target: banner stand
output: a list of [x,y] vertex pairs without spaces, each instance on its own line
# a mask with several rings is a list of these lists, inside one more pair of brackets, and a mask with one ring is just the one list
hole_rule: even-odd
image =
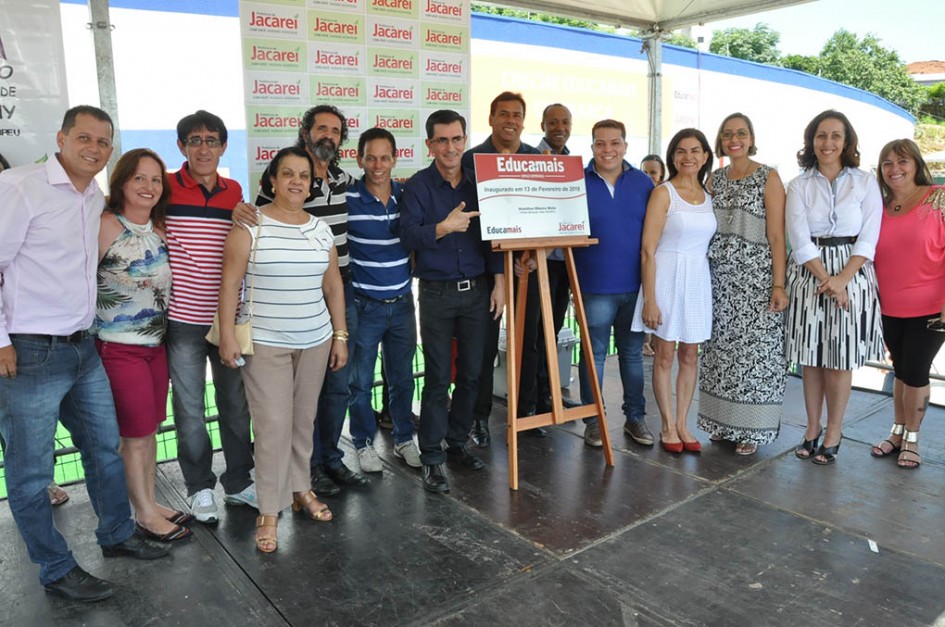
[[[563,408],[560,375],[548,275],[547,258],[551,250],[558,248],[563,250],[582,347],[586,355],[593,355],[572,249],[597,244],[597,240],[583,236],[513,239],[493,241],[493,250],[503,252],[505,257],[507,336],[507,373],[508,407],[507,440],[509,456],[509,485],[512,490],[518,490],[518,433],[534,428],[557,425],[589,417],[598,417],[606,466],[614,465],[602,396],[593,359],[587,364],[593,387],[594,404]],[[518,398],[525,310],[529,273],[520,277],[517,302],[514,293],[514,252],[523,251],[522,262],[531,257],[536,259],[542,320],[553,411],[520,418],[518,414]]]

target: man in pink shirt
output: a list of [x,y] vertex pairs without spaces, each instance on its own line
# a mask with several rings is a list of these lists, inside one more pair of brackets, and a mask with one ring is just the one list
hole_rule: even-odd
[[77,601],[97,601],[113,594],[110,584],[87,573],[76,562],[61,533],[55,528],[46,487],[53,479],[54,436],[59,419],[69,429],[74,443],[81,451],[89,499],[99,520],[96,535],[105,557],[128,555],[144,560],[167,556],[168,547],[144,539],[136,533],[129,506],[122,458],[118,454],[119,435],[110,385],[89,331],[96,313],[98,238],[104,196],[93,178],[104,168],[112,151],[113,125],[107,113],[95,107],[79,106],[67,111],[56,140],[60,151],[49,162],[5,170],[0,177],[0,330],[0,429],[6,441],[5,472],[10,508],[32,561],[40,565],[40,581],[48,592]]

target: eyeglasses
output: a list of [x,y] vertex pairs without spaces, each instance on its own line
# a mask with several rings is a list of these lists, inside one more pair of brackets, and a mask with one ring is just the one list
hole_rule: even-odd
[[730,140],[736,137],[743,140],[749,138],[750,134],[746,129],[740,129],[734,132],[730,131],[725,131],[721,133],[721,138],[724,140]]
[[202,138],[198,136],[187,137],[183,143],[188,146],[193,147],[198,147],[204,144],[209,148],[216,148],[222,146],[222,141],[219,139],[214,137]]
[[927,328],[929,331],[940,332],[945,332],[945,323],[939,318],[932,318],[927,321]]
[[451,138],[447,137],[439,137],[429,140],[433,143],[442,146],[446,146],[451,143],[457,145],[464,144],[466,139],[465,134],[461,136],[455,136]]

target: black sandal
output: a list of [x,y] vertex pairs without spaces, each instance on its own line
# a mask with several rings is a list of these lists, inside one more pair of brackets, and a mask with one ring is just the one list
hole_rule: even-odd
[[[887,457],[899,453],[902,447],[904,424],[900,423],[894,423],[890,432],[890,437],[884,440],[871,448],[871,455],[878,458]],[[893,443],[891,438],[895,436],[899,436],[900,440],[899,444]],[[887,451],[883,448],[883,444],[889,444],[889,450]]]
[[[829,447],[825,447],[821,445],[811,459],[814,464],[821,465],[829,465],[836,462],[836,456],[840,447],[841,442],[839,440],[836,445]],[[823,457],[822,461],[818,460],[817,457]]]
[[815,438],[811,440],[804,439],[802,443],[795,448],[795,456],[799,459],[810,459],[818,448],[818,443],[823,431],[822,429]]

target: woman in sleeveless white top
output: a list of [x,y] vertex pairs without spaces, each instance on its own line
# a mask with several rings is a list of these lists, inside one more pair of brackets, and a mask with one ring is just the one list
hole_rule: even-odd
[[[274,201],[260,208],[259,229],[235,227],[226,240],[219,306],[221,362],[232,368],[240,367],[240,357],[246,359],[241,374],[253,423],[258,512],[256,542],[258,551],[270,553],[277,549],[278,513],[291,504],[292,509],[320,522],[330,521],[333,515],[311,490],[309,466],[313,443],[314,415],[327,369],[339,370],[347,361],[344,289],[329,225],[304,211],[304,203],[313,195],[314,165],[307,152],[295,146],[279,151],[266,170],[271,174],[263,184],[263,193]],[[235,333],[235,321],[239,291],[245,275],[248,286],[253,333],[253,354],[241,356]]]
[[[642,273],[643,299],[638,300],[632,330],[654,333],[655,353],[653,376],[653,387],[661,417],[661,446],[668,452],[699,452],[702,446],[688,429],[686,419],[696,384],[699,343],[710,337],[712,321],[712,296],[707,250],[717,225],[710,196],[705,188],[705,181],[712,164],[711,147],[703,134],[695,129],[683,129],[672,138],[667,153],[669,181],[655,189],[648,203],[643,233]],[[672,365],[677,356],[676,407],[673,413]]]

